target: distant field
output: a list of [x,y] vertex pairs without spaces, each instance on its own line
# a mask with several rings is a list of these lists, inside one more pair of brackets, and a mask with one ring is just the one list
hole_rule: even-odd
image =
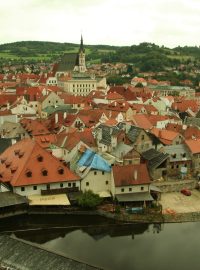
[[172,59],[185,60],[191,59],[194,60],[195,58],[196,57],[185,55],[168,55],[166,56]]

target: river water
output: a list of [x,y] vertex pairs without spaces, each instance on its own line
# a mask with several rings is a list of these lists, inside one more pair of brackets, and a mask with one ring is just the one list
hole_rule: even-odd
[[[189,270],[187,269],[195,270],[200,269],[200,223],[158,224],[159,225],[149,224],[135,224],[131,225],[113,224],[113,221],[104,219],[99,217],[86,217],[78,218],[72,217],[57,217],[54,219],[46,217],[34,217],[15,220],[15,225],[11,222],[12,225],[6,225],[7,230],[21,230],[13,232],[16,237],[40,244],[44,247],[56,252],[60,252],[65,255],[109,270]],[[2,226],[1,231],[6,230]]]

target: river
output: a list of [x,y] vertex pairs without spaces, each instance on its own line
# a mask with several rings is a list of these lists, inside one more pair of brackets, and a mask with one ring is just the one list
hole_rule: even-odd
[[0,228],[3,232],[6,229],[14,232],[16,237],[40,244],[44,247],[88,263],[96,265],[108,270],[175,270],[195,270],[200,269],[200,258],[199,254],[200,250],[200,222],[192,223],[162,224],[135,224],[131,225],[113,224],[113,221],[98,217],[93,217],[89,216],[79,218],[75,217],[66,217],[58,216],[54,218],[50,217],[24,217],[24,219],[11,219]]

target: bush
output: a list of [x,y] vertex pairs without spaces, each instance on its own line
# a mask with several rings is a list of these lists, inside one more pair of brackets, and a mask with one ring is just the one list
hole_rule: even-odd
[[98,196],[100,195],[93,193],[90,189],[89,191],[85,191],[83,194],[78,197],[78,205],[82,207],[83,208],[91,209],[95,209],[102,201],[102,199]]

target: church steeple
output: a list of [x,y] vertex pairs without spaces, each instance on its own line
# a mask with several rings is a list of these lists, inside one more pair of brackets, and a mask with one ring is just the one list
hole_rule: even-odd
[[79,54],[81,52],[85,53],[85,50],[83,44],[83,38],[81,33],[81,40],[80,45]]

